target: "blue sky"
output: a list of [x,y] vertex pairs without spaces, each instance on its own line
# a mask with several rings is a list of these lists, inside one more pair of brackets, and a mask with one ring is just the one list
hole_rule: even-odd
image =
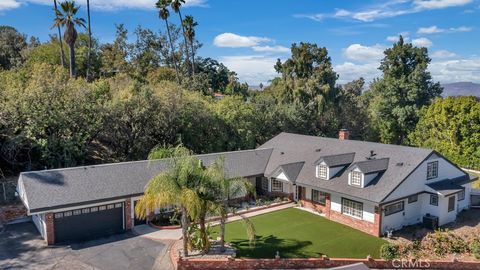
[[[336,70],[340,76],[339,82],[344,83],[362,76],[369,81],[380,74],[377,69],[383,51],[402,33],[408,41],[420,46],[428,47],[432,62],[430,70],[435,80],[442,82],[472,81],[480,84],[480,0],[396,0],[374,1],[291,0],[188,0],[183,15],[192,14],[199,23],[197,30],[198,38],[203,44],[199,56],[217,58],[239,74],[240,79],[254,85],[265,83],[276,75],[273,66],[277,58],[286,59],[289,55],[289,46],[296,41],[313,42],[328,49]],[[155,0],[91,0],[92,9],[92,24],[94,36],[104,42],[112,41],[115,34],[115,24],[124,23],[130,31],[138,25],[153,29],[163,29],[164,25],[158,18],[154,5]],[[51,29],[53,0],[0,0],[0,24],[12,25],[24,34],[37,36],[43,41],[56,32]],[[178,22],[177,16],[172,16],[172,22]],[[82,6],[86,0],[77,0]],[[84,8],[80,16],[85,16]]]

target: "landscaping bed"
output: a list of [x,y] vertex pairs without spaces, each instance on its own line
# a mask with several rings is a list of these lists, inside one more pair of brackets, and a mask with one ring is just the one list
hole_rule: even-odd
[[[379,251],[385,240],[367,234],[349,227],[329,220],[314,214],[294,208],[287,209],[256,216],[250,218],[255,227],[256,245],[250,245],[243,223],[240,220],[226,224],[226,241],[236,248],[238,257],[249,258],[274,258],[278,250],[280,258],[317,258],[323,255],[339,258],[365,258],[369,255],[379,259]],[[212,228],[214,236],[218,235],[218,227]]]
[[449,224],[436,231],[426,229],[419,225],[408,226],[401,230],[393,233],[394,237],[388,241],[393,244],[396,251],[396,257],[401,258],[411,258],[437,260],[437,259],[480,260],[480,209],[471,209],[462,212],[458,215],[456,222]]

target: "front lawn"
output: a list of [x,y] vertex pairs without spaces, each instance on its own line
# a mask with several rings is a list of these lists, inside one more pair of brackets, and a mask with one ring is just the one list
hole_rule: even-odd
[[[378,259],[380,247],[386,241],[311,213],[301,210],[293,208],[278,211],[249,218],[255,226],[257,238],[256,243],[254,247],[250,247],[243,222],[239,221],[226,224],[226,241],[231,243],[237,250],[237,257],[258,258],[274,258],[276,251],[280,251],[280,256],[284,258],[304,257],[319,257],[324,254],[332,258],[366,258],[368,254]],[[218,234],[218,226],[213,228],[215,238]]]

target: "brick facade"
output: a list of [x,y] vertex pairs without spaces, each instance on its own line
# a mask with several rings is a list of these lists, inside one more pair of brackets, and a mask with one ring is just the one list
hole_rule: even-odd
[[299,269],[322,268],[327,268],[338,267],[358,263],[362,263],[370,268],[377,269],[438,269],[461,270],[469,270],[480,269],[480,262],[468,261],[423,261],[419,260],[403,261],[389,261],[378,259],[358,259],[328,258],[324,257],[322,258],[305,258],[283,259],[194,259],[177,259],[176,263],[178,270],[213,269]]
[[52,245],[55,243],[55,239],[54,220],[54,214],[50,212],[45,214],[46,233],[46,240],[48,245]]
[[126,199],[124,204],[125,222],[125,230],[131,230],[133,227],[132,212],[131,203],[131,199],[129,198],[127,199]]
[[381,215],[378,207],[375,208],[375,218],[373,223],[368,221],[357,219],[343,214],[339,212],[333,211],[331,209],[331,200],[330,196],[331,195],[327,196],[325,205],[320,204],[304,198],[303,197],[300,201],[303,206],[312,209],[325,215],[325,217],[331,220],[351,227],[375,236],[381,236]]
[[327,196],[325,205],[315,202],[311,200],[308,200],[304,198],[300,200],[301,205],[308,208],[312,209],[325,215],[326,218],[330,218],[331,206],[331,201],[330,196]]

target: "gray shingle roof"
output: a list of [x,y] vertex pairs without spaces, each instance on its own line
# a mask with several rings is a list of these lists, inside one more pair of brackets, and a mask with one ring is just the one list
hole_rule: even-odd
[[351,168],[357,167],[359,170],[365,174],[384,171],[388,168],[389,160],[389,158],[383,158],[379,159],[373,159],[364,161],[360,161],[353,164],[352,164]]
[[296,162],[294,163],[284,164],[279,166],[276,170],[274,170],[270,176],[271,176],[277,172],[277,171],[281,171],[284,172],[284,173],[290,181],[295,182],[300,172],[303,167],[305,162]]
[[327,166],[331,167],[335,167],[345,165],[349,165],[353,162],[355,155],[355,153],[347,153],[343,154],[340,154],[325,156],[320,157],[315,163],[316,164],[321,163],[323,160]]
[[445,180],[439,181],[434,183],[428,184],[426,185],[428,186],[439,193],[444,196],[447,196],[461,191],[465,189],[454,180],[452,179],[447,179]]
[[[336,139],[287,133],[282,133],[260,146],[262,148],[274,148],[266,168],[265,174],[269,174],[279,166],[285,164],[305,161],[305,163],[296,179],[297,184],[317,187],[326,191],[333,191],[370,201],[378,203],[383,201],[418,165],[433,153],[433,150],[427,149],[351,140],[340,140]],[[365,161],[367,157],[371,157],[371,151],[374,151],[376,159],[389,158],[388,167],[386,171],[377,179],[364,188],[359,188],[348,185],[348,175],[347,171],[338,174],[330,180],[321,180],[316,178],[314,166],[320,155],[325,156],[336,155],[339,153],[355,153],[353,163]],[[319,153],[316,149],[321,149]]]
[[[23,186],[30,212],[41,211],[48,209],[77,205],[85,203],[132,196],[133,195],[142,194],[145,186],[151,178],[169,166],[168,160],[163,160],[128,162],[52,170],[25,172],[19,176],[19,185]],[[227,174],[233,177],[238,176],[245,177],[259,175],[263,175],[272,149],[258,149],[201,155],[196,156],[207,166],[224,155]]]

